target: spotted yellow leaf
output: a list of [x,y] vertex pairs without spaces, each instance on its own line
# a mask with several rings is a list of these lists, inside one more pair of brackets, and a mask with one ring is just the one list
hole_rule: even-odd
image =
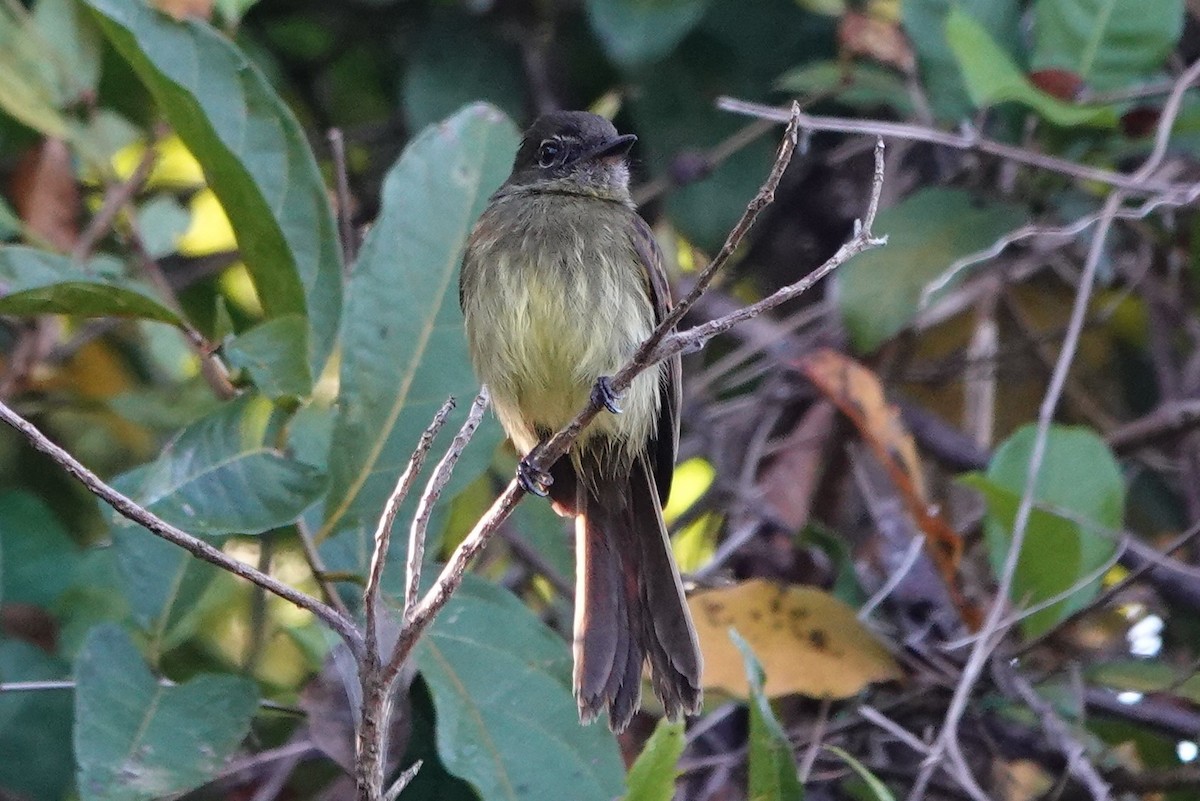
[[814,588],[783,585],[757,579],[736,585],[700,592],[689,598],[704,660],[703,686],[745,698],[749,691],[742,657],[729,636],[729,629],[736,629],[760,659],[767,678],[764,692],[771,698],[795,693],[813,697],[839,699],[855,695],[871,683],[900,678],[900,670],[884,646],[858,621],[852,608],[827,593]]

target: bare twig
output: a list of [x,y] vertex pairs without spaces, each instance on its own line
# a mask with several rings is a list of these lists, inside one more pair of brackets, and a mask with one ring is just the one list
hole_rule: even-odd
[[330,579],[322,558],[312,538],[312,534],[303,518],[299,518],[295,525],[297,536],[306,560],[315,580],[320,588],[324,601],[348,619],[352,617],[343,599]]
[[[962,150],[982,152],[1004,159],[1073,177],[1080,180],[1099,182],[1135,194],[1156,194],[1177,191],[1180,186],[1143,175],[1128,175],[1085,165],[984,138],[974,131],[957,134],[912,124],[820,116],[800,113],[799,127],[807,132],[836,132],[926,142]],[[722,96],[717,102],[718,107],[727,111],[787,123],[792,117],[788,110]]]
[[142,188],[152,171],[158,156],[156,148],[151,143],[145,149],[139,162],[130,176],[120,183],[108,186],[101,206],[80,235],[72,249],[71,255],[72,261],[81,262],[86,260],[96,245],[112,228],[113,224],[123,208]]
[[0,401],[0,419],[25,437],[33,447],[48,456],[78,480],[91,492],[123,516],[160,537],[188,551],[198,558],[247,580],[313,614],[337,633],[354,655],[359,656],[363,650],[363,639],[353,622],[325,604],[224,553],[219,549],[173,526],[142,507],[103,481],[66,451],[51,441],[31,423]]
[[446,400],[423,433],[406,466],[387,501],[378,523],[375,535],[371,562],[363,596],[365,620],[365,643],[368,658],[379,659],[378,636],[378,594],[389,549],[392,528],[399,509],[407,496],[419,473],[437,435],[455,406],[455,400],[452,396]]
[[[483,387],[473,402],[466,419],[448,449],[435,468],[420,499],[411,524],[406,567],[406,584],[403,620],[408,621],[419,596],[427,528],[434,507],[451,476],[456,464],[479,425],[489,402],[488,389]],[[393,669],[398,670],[400,665],[395,665]]]
[[423,760],[417,760],[408,768],[404,770],[384,795],[384,801],[394,801],[399,795],[413,780],[422,766]]
[[344,270],[350,271],[356,254],[357,246],[352,221],[351,197],[343,131],[335,126],[326,133],[330,146],[334,171],[337,206],[337,217]]
[[[957,731],[979,677],[991,654],[1004,634],[1001,625],[1034,504],[1034,496],[1049,437],[1049,430],[1079,343],[1096,275],[1109,231],[1127,193],[1122,188],[1111,194],[1103,206],[1083,269],[1060,354],[1041,405],[1025,483],[1015,517],[1007,556],[1000,572],[996,593],[945,715],[942,729],[929,756],[923,763],[921,777],[927,778],[940,763],[942,754],[949,756],[956,778],[967,792],[974,796],[987,797],[971,775],[961,752]],[[1200,61],[1196,61],[1178,80],[1162,112],[1153,150],[1142,166],[1129,177],[1139,184],[1148,180],[1165,155],[1170,132],[1180,108],[1184,93],[1200,75]]]

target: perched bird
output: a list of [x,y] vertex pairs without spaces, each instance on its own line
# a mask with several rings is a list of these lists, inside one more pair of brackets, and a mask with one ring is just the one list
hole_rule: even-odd
[[[522,457],[521,478],[526,488],[549,497],[558,513],[575,517],[577,565],[574,644],[574,688],[582,721],[589,722],[607,708],[610,727],[622,731],[639,707],[643,664],[649,659],[652,685],[670,718],[699,711],[701,656],[661,513],[674,473],[680,409],[680,364],[677,356],[640,374],[618,399],[606,379],[624,365],[670,308],[669,288],[653,233],[637,213],[629,189],[628,151],[637,137],[619,134],[608,120],[586,112],[556,112],[540,116],[523,136],[510,177],[493,196],[469,237],[461,270],[460,295],[470,354],[478,377],[489,388],[496,415]],[[595,390],[607,404],[548,475],[533,470],[525,457],[568,422],[587,404]]]

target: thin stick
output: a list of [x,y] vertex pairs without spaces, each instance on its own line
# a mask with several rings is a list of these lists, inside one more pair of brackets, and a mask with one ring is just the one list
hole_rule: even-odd
[[[996,593],[948,707],[941,732],[929,756],[923,763],[921,776],[927,776],[936,768],[943,753],[949,756],[961,785],[972,795],[983,794],[971,775],[959,746],[957,730],[985,664],[1003,636],[1001,625],[1033,507],[1036,486],[1047,447],[1050,427],[1078,346],[1097,272],[1109,231],[1127,193],[1119,188],[1111,194],[1103,206],[1080,279],[1060,354],[1039,410],[1038,421],[1026,479],[1014,521],[1009,550],[999,577]],[[1156,170],[1165,155],[1171,129],[1181,106],[1184,93],[1200,76],[1200,59],[1179,77],[1163,111],[1153,150],[1145,162],[1130,178],[1141,184]]]
[[410,527],[409,545],[406,563],[406,588],[404,602],[403,620],[408,621],[419,595],[427,528],[434,507],[451,476],[457,462],[482,420],[489,401],[487,388],[483,387],[474,400],[467,417],[451,444],[435,468],[420,499]]
[[[919,125],[812,115],[800,113],[798,123],[805,132],[834,132],[926,142],[962,150],[982,152],[1015,162],[1071,176],[1080,180],[1095,181],[1136,194],[1164,193],[1178,190],[1181,186],[1143,176],[1128,175],[1090,166],[983,138],[973,131],[962,134],[955,134]],[[788,110],[721,96],[717,101],[718,108],[735,113],[787,123],[793,116]]]
[[334,585],[329,579],[327,570],[305,521],[301,518],[297,520],[295,526],[298,539],[310,570],[321,591],[325,602],[347,618],[352,617],[344,601]]
[[455,406],[455,399],[451,397],[444,402],[422,435],[407,464],[386,503],[375,532],[372,558],[363,596],[365,620],[365,641],[367,658],[374,662],[379,660],[377,607],[380,584],[390,545],[391,532],[398,512],[413,485],[436,438]]
[[350,271],[357,250],[351,212],[351,198],[343,132],[340,128],[335,127],[328,130],[327,137],[330,145],[334,171],[338,227],[343,259],[344,270]]
[[363,651],[363,640],[353,622],[322,602],[285,584],[164,521],[107,484],[62,448],[48,439],[41,431],[0,401],[0,419],[25,437],[34,448],[48,456],[84,485],[90,491],[123,516],[162,538],[188,551],[198,558],[247,580],[313,614],[341,636],[353,655],[359,657]]
[[101,206],[77,240],[71,254],[72,261],[84,262],[92,252],[96,244],[108,233],[121,210],[142,188],[152,171],[158,155],[152,143],[146,147],[141,159],[131,175],[123,182],[107,187]]

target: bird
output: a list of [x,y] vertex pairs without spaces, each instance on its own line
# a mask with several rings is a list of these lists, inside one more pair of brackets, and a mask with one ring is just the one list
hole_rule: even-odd
[[[631,199],[628,153],[637,136],[619,133],[609,120],[586,111],[558,111],[540,115],[524,133],[509,177],[492,196],[467,239],[459,285],[468,349],[477,377],[489,389],[495,414],[521,457],[518,473],[523,488],[549,497],[555,512],[574,519],[577,564],[573,645],[573,689],[583,724],[606,712],[611,730],[623,731],[640,707],[644,665],[649,662],[651,687],[671,720],[700,711],[702,656],[661,511],[672,482],[679,435],[681,368],[677,355],[640,373],[619,397],[609,381],[670,311],[672,302],[660,247]],[[587,405],[596,391],[604,406],[563,457],[546,471],[535,470],[529,456]]]

